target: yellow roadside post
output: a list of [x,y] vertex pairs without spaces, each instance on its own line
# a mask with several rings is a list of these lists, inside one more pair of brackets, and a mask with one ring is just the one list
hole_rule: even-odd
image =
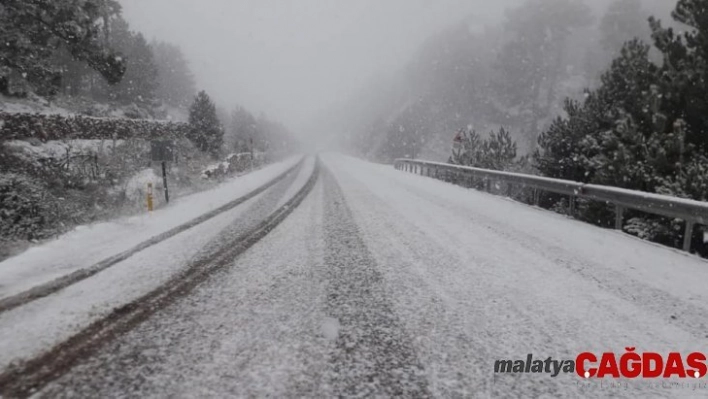
[[153,211],[153,188],[152,183],[148,183],[147,194],[147,203],[148,211],[151,212]]

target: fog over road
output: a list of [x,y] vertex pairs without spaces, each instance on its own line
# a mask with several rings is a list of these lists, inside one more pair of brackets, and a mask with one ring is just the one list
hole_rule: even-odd
[[[331,397],[335,396],[476,397],[562,396],[667,397],[697,396],[706,392],[651,387],[638,383],[621,388],[579,387],[580,380],[576,374],[494,374],[495,359],[525,359],[528,353],[538,358],[573,359],[583,351],[624,353],[625,347],[638,347],[637,352],[692,352],[706,348],[708,266],[703,260],[508,200],[336,154],[324,154],[317,182],[306,198],[278,227],[187,294],[104,346],[37,393],[42,397],[167,397]],[[283,184],[259,198],[261,204],[282,202]],[[232,235],[236,222],[223,230],[219,237]]]

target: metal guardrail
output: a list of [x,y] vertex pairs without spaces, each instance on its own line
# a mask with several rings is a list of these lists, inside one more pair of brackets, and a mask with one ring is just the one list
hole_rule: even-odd
[[442,163],[408,159],[397,159],[394,164],[396,169],[419,174],[426,176],[438,178],[442,175],[447,176],[467,177],[471,179],[482,179],[488,192],[491,190],[491,181],[498,181],[507,183],[509,197],[513,185],[534,188],[534,204],[538,205],[540,190],[570,196],[571,213],[574,212],[575,198],[589,199],[609,203],[615,205],[615,226],[616,230],[622,230],[625,210],[629,209],[672,218],[685,220],[685,229],[683,249],[690,253],[693,231],[696,224],[708,225],[708,202],[703,202],[669,196],[598,185],[586,184],[577,182],[531,175],[490,170]]

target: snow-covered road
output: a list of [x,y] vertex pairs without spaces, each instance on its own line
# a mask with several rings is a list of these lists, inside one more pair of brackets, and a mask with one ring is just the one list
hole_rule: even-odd
[[[637,381],[616,387],[584,384],[576,375],[494,374],[494,360],[525,359],[528,353],[538,358],[571,359],[584,351],[624,353],[624,347],[636,347],[638,352],[703,352],[708,345],[708,262],[688,255],[501,198],[335,154],[325,154],[319,180],[305,201],[271,233],[185,296],[111,342],[38,393],[46,397],[225,397],[229,396],[266,397],[402,396],[410,397],[705,397],[708,389],[650,386]],[[0,318],[0,341],[10,339],[1,332],[6,319]]]

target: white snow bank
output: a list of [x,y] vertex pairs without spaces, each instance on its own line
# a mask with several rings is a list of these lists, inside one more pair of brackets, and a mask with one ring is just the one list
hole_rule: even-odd
[[301,159],[298,155],[246,175],[228,180],[216,188],[174,200],[169,206],[151,213],[117,219],[113,221],[78,227],[72,231],[40,246],[34,247],[15,257],[0,262],[0,298],[11,296],[70,273],[93,265],[104,259],[129,249],[150,238],[189,221],[221,206],[256,189],[294,165]]
[[[164,284],[191,264],[201,251],[211,243],[223,238],[224,230],[238,220],[259,212],[257,204],[268,195],[266,191],[223,213],[179,234],[146,249],[88,279],[83,280],[47,297],[41,298],[17,308],[0,314],[0,372],[10,364],[31,358],[64,341],[116,308],[131,302]],[[264,181],[276,176],[297,162],[299,158],[292,158],[283,162],[231,181],[221,187],[222,191],[234,189],[236,181],[245,181],[248,177],[268,169],[269,176],[262,172],[260,178]],[[296,192],[303,187],[305,181],[303,177],[308,171],[303,167],[286,192]],[[66,252],[73,248],[64,248]]]

